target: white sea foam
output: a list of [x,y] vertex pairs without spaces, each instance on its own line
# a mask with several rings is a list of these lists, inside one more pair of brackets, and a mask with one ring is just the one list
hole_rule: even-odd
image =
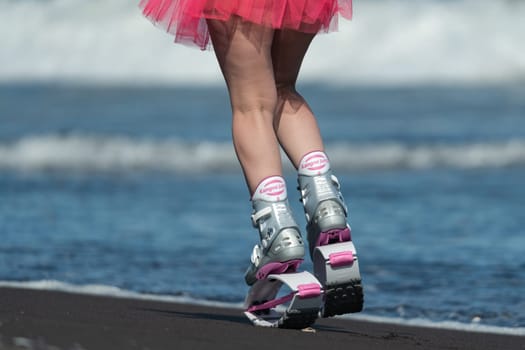
[[[465,83],[505,83],[525,80],[525,47],[523,43],[525,5],[524,1],[496,0],[459,0],[451,1],[429,0],[380,0],[355,2],[354,21],[341,21],[340,32],[317,37],[303,66],[303,81],[323,81],[327,83],[350,84]],[[171,44],[171,36],[153,28],[141,15],[137,6],[138,0],[87,1],[77,0],[0,0],[0,83],[24,80],[69,81],[84,83],[135,84],[185,84],[220,83],[221,77],[213,54]]]
[[[178,140],[165,140],[137,139],[125,137],[108,137],[72,134],[64,136],[56,135],[39,135],[27,136],[9,143],[0,143],[0,169],[7,169],[25,171],[73,171],[82,172],[149,171],[163,171],[184,173],[217,172],[227,172],[238,171],[238,164],[230,142],[190,142]],[[517,139],[499,142],[436,145],[432,144],[409,145],[397,142],[369,144],[335,143],[326,145],[332,163],[338,170],[359,171],[399,169],[462,168],[496,168],[525,165],[525,139]]]
[[0,168],[30,171],[35,170],[107,171],[134,170],[159,170],[183,172],[217,171],[229,169],[235,164],[235,159],[232,146],[228,143],[214,143],[210,142],[186,143],[174,140],[169,141],[138,140],[122,137],[101,137],[77,135],[73,136],[60,136],[50,135],[25,137],[11,144],[0,144]]
[[470,323],[464,323],[452,321],[432,321],[428,319],[419,318],[407,319],[391,317],[384,317],[364,314],[343,315],[342,318],[357,320],[361,320],[370,322],[379,323],[397,324],[420,327],[457,330],[464,331],[485,333],[504,334],[525,336],[525,327],[502,327],[485,325],[478,322],[481,321],[474,320]]
[[[229,303],[198,299],[189,297],[179,296],[148,294],[144,294],[121,289],[114,286],[94,284],[88,285],[76,285],[54,280],[38,280],[21,282],[15,281],[0,281],[0,287],[58,291],[88,295],[95,295],[112,297],[169,302],[229,308],[242,309],[242,302],[234,303]],[[463,331],[487,333],[503,334],[525,336],[525,327],[503,327],[484,325],[477,322],[473,322],[469,324],[449,321],[438,322],[425,319],[406,319],[390,317],[385,317],[363,314],[346,315],[341,318],[344,318],[379,323],[383,323],[404,325],[433,328],[442,329],[450,329]]]

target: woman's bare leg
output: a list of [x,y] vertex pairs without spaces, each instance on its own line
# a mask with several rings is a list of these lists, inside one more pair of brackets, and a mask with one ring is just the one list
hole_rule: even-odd
[[296,168],[303,157],[308,153],[314,151],[324,151],[324,147],[316,119],[312,111],[302,96],[297,92],[295,87],[301,64],[309,46],[315,35],[288,30],[280,30],[275,32],[272,48],[272,57],[274,72],[278,95],[278,107],[274,122],[274,126],[279,142]]
[[273,128],[273,121],[277,104],[277,94],[273,72],[271,49],[274,33],[272,29],[244,22],[234,17],[229,21],[208,20],[208,25],[215,52],[229,91],[233,118],[232,129],[234,146],[246,179],[250,191],[252,195],[260,182],[270,176],[282,176],[282,169],[279,144]]
[[271,49],[274,33],[272,29],[247,23],[235,18],[225,22],[209,20],[208,25],[216,54],[228,87],[233,113],[233,134],[234,146],[245,175],[252,197],[253,214],[251,219],[258,229],[261,242],[254,247],[251,257],[251,262],[245,274],[245,280],[248,285],[252,285],[262,277],[258,274],[265,265],[272,269],[295,270],[306,252],[300,232],[289,207],[285,182],[283,178],[279,143],[274,130],[273,124],[278,100],[272,65]]

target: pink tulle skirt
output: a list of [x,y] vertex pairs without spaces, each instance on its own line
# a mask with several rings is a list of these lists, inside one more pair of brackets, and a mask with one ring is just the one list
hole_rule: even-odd
[[206,19],[228,20],[232,16],[237,16],[246,21],[278,29],[290,29],[308,33],[316,33],[322,31],[328,32],[337,29],[337,14],[349,19],[352,15],[352,0],[141,0],[139,5],[146,17],[175,36],[175,42],[196,45],[204,50],[209,44],[209,34]]

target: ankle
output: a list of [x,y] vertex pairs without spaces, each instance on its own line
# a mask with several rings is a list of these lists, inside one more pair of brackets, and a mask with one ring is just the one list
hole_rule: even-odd
[[280,176],[271,176],[263,180],[258,186],[252,198],[253,213],[251,217],[253,226],[258,229],[260,235],[261,241],[267,241],[272,240],[275,235],[285,229],[292,229],[298,231],[298,226],[294,218],[287,196],[286,185],[284,179]]
[[337,216],[341,217],[336,220],[346,219],[347,210],[340,190],[340,186],[338,180],[332,173],[329,161],[325,153],[320,151],[315,151],[309,153],[303,157],[300,164],[298,174],[298,179],[299,189],[306,216],[307,222],[310,223],[316,216],[318,220],[320,215]]

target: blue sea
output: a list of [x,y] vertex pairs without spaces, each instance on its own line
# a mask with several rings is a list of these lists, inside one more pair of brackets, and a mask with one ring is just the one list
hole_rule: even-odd
[[[128,1],[32,0],[0,1],[4,10],[0,15],[1,40],[0,77],[0,284],[128,295],[173,298],[187,302],[240,306],[247,291],[242,278],[257,236],[250,223],[251,208],[245,184],[231,145],[229,101],[212,53],[173,45],[169,36],[153,28]],[[354,241],[358,251],[365,292],[365,308],[361,317],[408,323],[492,328],[525,334],[525,112],[525,50],[521,44],[525,5],[511,1],[382,1],[355,2],[355,19],[342,25],[339,33],[318,36],[305,63],[299,88],[316,113],[331,161],[349,208]],[[285,167],[289,194],[298,223],[305,224],[295,187],[296,178],[292,167]],[[335,45],[341,48],[328,58],[325,52]],[[312,269],[311,261],[305,261],[303,269]]]

